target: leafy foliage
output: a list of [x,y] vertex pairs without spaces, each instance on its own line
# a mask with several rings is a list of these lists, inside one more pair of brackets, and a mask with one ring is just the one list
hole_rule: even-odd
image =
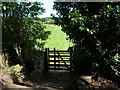
[[[56,19],[58,20],[57,24],[62,26],[62,30],[67,33],[68,36],[69,34],[69,38],[76,44],[75,49],[74,60],[74,65],[76,72],[80,72],[82,75],[82,70],[84,70],[86,68],[88,70],[87,72],[92,70],[94,72],[98,71],[100,74],[105,76],[108,77],[112,75],[116,76],[115,72],[116,73],[120,71],[117,70],[120,68],[118,64],[114,64],[115,59],[111,59],[115,56],[120,54],[120,14],[119,9],[120,11],[120,6],[115,3],[64,3],[56,2],[54,5],[54,9],[56,9],[58,15],[60,17]],[[86,63],[85,66],[90,66],[92,67],[88,69],[88,67],[81,67],[84,66],[80,64]],[[110,67],[113,65],[114,69]],[[116,67],[117,69],[114,68]]]
[[37,49],[35,48],[36,46],[39,47],[42,51],[42,48],[44,44],[44,42],[42,43],[37,42],[37,39],[44,40],[46,40],[50,32],[46,31],[44,31],[45,26],[42,25],[42,24],[37,17],[37,15],[43,14],[45,10],[42,6],[43,4],[39,2],[30,3],[24,2],[3,2],[2,5],[2,18],[3,28],[2,26],[3,32],[3,51],[4,53],[8,53],[9,57],[9,64],[12,65],[19,63],[19,64],[23,65],[26,69],[26,70],[30,71],[34,69],[34,65],[32,66],[31,66],[34,60],[35,59],[31,59],[35,56],[38,57],[30,51]]

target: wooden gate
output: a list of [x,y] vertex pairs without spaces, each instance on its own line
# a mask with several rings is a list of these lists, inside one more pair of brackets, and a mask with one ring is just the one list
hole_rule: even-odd
[[45,56],[44,69],[45,71],[52,70],[67,70],[72,71],[72,65],[71,61],[72,53],[72,49],[68,50],[56,50],[54,47],[54,50],[49,50],[49,48],[46,48],[45,51]]

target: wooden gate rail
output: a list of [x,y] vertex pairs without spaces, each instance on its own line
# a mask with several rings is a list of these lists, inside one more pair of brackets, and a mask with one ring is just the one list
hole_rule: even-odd
[[65,64],[65,65],[68,69],[69,71],[70,69],[66,63],[63,59],[61,55],[60,56],[59,52],[57,52],[59,56]]

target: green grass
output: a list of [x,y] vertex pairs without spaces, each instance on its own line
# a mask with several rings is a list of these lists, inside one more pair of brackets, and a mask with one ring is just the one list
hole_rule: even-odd
[[66,40],[67,36],[66,33],[65,33],[62,31],[60,26],[55,25],[45,24],[46,28],[46,29],[44,30],[51,31],[51,35],[49,35],[49,39],[46,40],[46,43],[44,47],[47,48],[53,49],[54,48],[63,50],[61,49],[66,49],[70,46],[73,46],[73,43],[68,40]]

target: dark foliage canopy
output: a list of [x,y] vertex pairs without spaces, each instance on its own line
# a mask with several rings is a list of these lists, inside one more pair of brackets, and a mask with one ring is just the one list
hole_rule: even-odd
[[87,63],[84,65],[91,67],[92,67],[91,72],[93,72],[95,70],[99,72],[103,75],[108,77],[108,73],[109,75],[118,76],[119,78],[120,74],[120,64],[119,64],[115,62],[120,62],[120,7],[119,3],[74,3],[69,3],[67,2],[63,3],[57,2],[55,3],[54,4],[54,9],[57,10],[57,16],[58,14],[59,18],[53,18],[56,20],[55,23],[62,26],[62,30],[67,33],[67,34],[72,41],[76,44],[75,50],[74,61],[75,62],[74,66],[77,71],[78,72],[82,72],[86,67],[88,71],[87,72],[89,71],[87,67],[83,66],[83,63]]

